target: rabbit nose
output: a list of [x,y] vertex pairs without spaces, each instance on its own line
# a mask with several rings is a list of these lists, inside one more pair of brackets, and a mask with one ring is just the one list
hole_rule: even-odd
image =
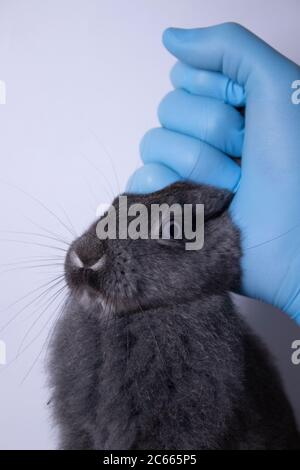
[[89,269],[93,271],[98,271],[104,267],[106,259],[105,255],[102,255],[102,257],[96,261],[93,265],[89,266]]
[[88,271],[93,271],[95,272],[100,270],[105,264],[105,259],[106,259],[105,255],[102,255],[97,261],[92,264],[86,264],[82,261],[77,253],[73,250],[70,254],[70,262],[72,266],[76,268],[81,269]]
[[78,269],[84,268],[84,264],[83,263],[75,251],[71,251],[69,257],[70,263],[72,266],[73,267],[80,268]]

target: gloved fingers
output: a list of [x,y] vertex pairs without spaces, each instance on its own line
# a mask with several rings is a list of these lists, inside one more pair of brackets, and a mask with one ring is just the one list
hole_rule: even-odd
[[162,164],[158,163],[149,163],[137,169],[134,173],[130,178],[127,184],[126,188],[126,192],[131,193],[141,194],[145,194],[159,190],[177,181],[181,181],[181,177],[171,169]]
[[147,132],[141,143],[141,157],[146,166],[155,163],[160,163],[171,169],[183,179],[189,179],[199,183],[208,184],[233,191],[237,188],[240,178],[240,167],[230,158],[220,151],[206,143],[191,137],[162,128],[156,128]]
[[274,53],[280,58],[280,54],[275,51],[262,40],[245,28],[238,24],[234,23],[225,23],[210,27],[192,29],[168,28],[163,35],[163,42],[166,48],[176,57],[181,61],[193,67],[222,73],[241,85],[246,85],[250,73],[258,73],[262,67],[265,68],[265,64],[269,62],[271,55],[274,60]]
[[165,97],[160,104],[158,114],[161,125],[166,128],[178,132],[197,138],[215,147],[228,155],[237,157],[241,156],[244,136],[244,119],[240,113],[234,108],[218,100],[211,98],[193,95],[183,90],[174,90]]
[[245,91],[239,84],[227,77],[221,73],[198,69],[187,65],[181,62],[177,62],[172,69],[170,75],[172,84],[176,88],[182,88],[193,94],[214,98],[222,101],[232,106],[241,107],[245,105]]

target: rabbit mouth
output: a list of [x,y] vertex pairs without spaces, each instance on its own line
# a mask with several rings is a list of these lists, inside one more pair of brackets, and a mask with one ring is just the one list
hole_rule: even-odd
[[83,309],[88,312],[93,311],[98,312],[96,313],[102,317],[105,317],[113,314],[117,312],[118,308],[117,302],[111,299],[98,291],[91,289],[87,287],[84,287],[77,292],[76,296],[78,302]]

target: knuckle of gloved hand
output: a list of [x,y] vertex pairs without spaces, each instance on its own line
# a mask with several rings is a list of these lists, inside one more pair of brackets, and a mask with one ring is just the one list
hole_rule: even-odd
[[203,136],[212,137],[224,132],[224,117],[222,113],[218,113],[214,114],[207,113],[207,119],[205,120],[205,124],[204,126],[202,122],[201,129],[201,133]]
[[222,34],[224,38],[229,37],[237,37],[241,35],[245,30],[245,28],[240,24],[236,22],[226,22],[219,25],[219,30],[221,34]]
[[164,122],[171,106],[173,102],[174,96],[175,91],[171,91],[163,98],[159,104],[158,108],[158,112],[157,112],[159,120],[162,123],[160,124],[164,124]]

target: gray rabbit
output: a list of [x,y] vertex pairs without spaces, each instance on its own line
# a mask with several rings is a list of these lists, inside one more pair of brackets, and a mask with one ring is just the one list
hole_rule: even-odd
[[[170,225],[170,239],[112,239],[100,240],[96,233],[98,220],[70,246],[65,263],[65,275],[69,290],[69,298],[54,333],[49,364],[54,418],[60,429],[60,448],[65,449],[150,449],[154,450],[249,449],[299,449],[299,436],[292,411],[269,353],[240,317],[231,300],[229,290],[238,290],[240,282],[240,236],[227,211],[232,196],[228,191],[186,182],[177,183],[149,195],[128,195],[128,205],[142,203],[150,208],[152,204],[205,204],[204,246],[199,250],[185,250],[184,240],[174,239]],[[119,213],[118,198],[112,204]]]

